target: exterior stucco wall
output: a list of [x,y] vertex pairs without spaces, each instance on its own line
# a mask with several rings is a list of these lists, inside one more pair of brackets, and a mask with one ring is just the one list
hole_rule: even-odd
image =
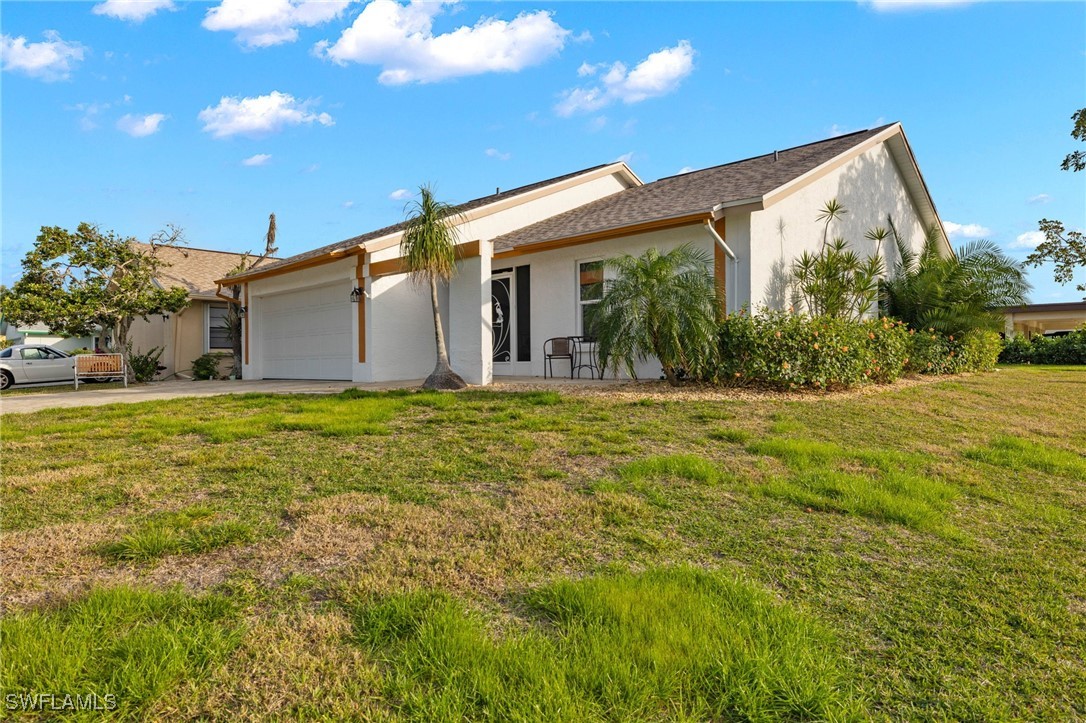
[[[178,373],[186,376],[190,373],[192,362],[207,351],[207,300],[193,299],[181,312],[170,314],[168,319],[164,320],[159,316],[149,317],[147,321],[140,319],[134,320],[130,333],[134,350],[144,353],[155,347],[164,348],[159,363],[167,368],[156,378],[165,379]],[[228,357],[220,363],[221,374],[229,374],[232,364]]]
[[[372,381],[386,381],[420,379],[425,378],[434,368],[436,359],[433,316],[429,288],[422,284],[416,284],[407,274],[396,274],[371,280],[371,303],[368,318],[368,338],[369,356],[372,366]],[[441,284],[437,290],[447,345],[449,340],[449,294],[447,285]]]
[[743,213],[725,218],[725,229],[724,240],[736,256],[736,261],[729,264],[726,291],[729,311],[749,306],[751,293],[751,213]]
[[840,236],[848,241],[852,249],[863,256],[880,253],[888,270],[899,260],[892,239],[885,239],[881,248],[863,236],[874,226],[888,228],[887,216],[892,217],[899,233],[915,249],[920,250],[924,240],[923,224],[890,153],[884,144],[880,144],[829,174],[765,209],[750,214],[750,305],[753,310],[763,307],[782,309],[792,304],[787,284],[792,261],[805,250],[816,254],[821,245],[823,224],[817,217],[827,201],[835,198],[849,212],[830,225],[830,238]]
[[[542,376],[544,368],[543,344],[546,339],[577,334],[578,264],[583,261],[603,259],[623,254],[640,255],[652,246],[665,252],[687,242],[704,251],[711,261],[713,254],[714,242],[702,224],[635,235],[492,261],[494,268],[529,265],[531,284],[531,362],[495,365],[494,375],[506,374]],[[660,375],[659,363],[653,358],[636,365],[638,378],[653,379]],[[559,377],[569,372],[568,362],[554,361],[554,371]]]

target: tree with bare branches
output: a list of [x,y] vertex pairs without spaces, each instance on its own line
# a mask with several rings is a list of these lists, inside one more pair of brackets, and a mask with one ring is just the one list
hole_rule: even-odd
[[[225,322],[231,342],[233,361],[232,373],[236,379],[242,379],[242,331],[243,325],[241,309],[241,301],[242,287],[239,283],[230,286],[233,303],[230,304]],[[268,229],[264,237],[265,246],[261,256],[253,256],[249,252],[245,252],[236,267],[230,271],[230,275],[243,273],[256,267],[277,252],[276,242],[277,226],[275,213],[270,213]]]
[[133,320],[159,314],[176,313],[188,304],[188,292],[182,287],[162,288],[156,281],[160,271],[170,264],[158,255],[161,248],[184,244],[181,228],[170,226],[150,237],[147,247],[141,248],[132,237],[122,237],[88,223],[81,223],[74,233],[59,227],[42,227],[33,247],[22,260],[23,276],[0,295],[0,312],[9,321],[28,324],[43,323],[56,333],[68,336],[83,336],[102,331],[111,334],[113,350],[122,354],[131,375],[129,333]]

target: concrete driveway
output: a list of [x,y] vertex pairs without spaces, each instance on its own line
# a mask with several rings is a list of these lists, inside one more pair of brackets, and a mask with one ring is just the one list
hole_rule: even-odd
[[197,381],[172,380],[120,388],[96,390],[93,385],[81,385],[79,391],[74,391],[71,386],[57,387],[58,391],[29,394],[4,394],[0,399],[0,414],[27,413],[48,409],[93,406],[120,403],[130,403],[186,397],[199,397],[249,393],[312,394],[335,394],[351,387],[376,391],[421,386],[422,380],[393,383],[371,384],[352,382],[303,381],[283,380],[225,381]]

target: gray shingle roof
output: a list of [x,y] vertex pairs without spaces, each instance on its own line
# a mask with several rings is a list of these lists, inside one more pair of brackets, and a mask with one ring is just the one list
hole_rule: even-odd
[[[161,269],[156,280],[163,287],[168,288],[180,286],[186,289],[190,296],[213,297],[216,290],[216,280],[221,279],[238,266],[244,254],[231,252],[192,248],[184,246],[158,246],[157,256],[169,265]],[[262,269],[278,260],[271,258],[261,263],[258,267]],[[143,249],[150,248],[147,244],[136,242],[136,246]],[[251,260],[256,257],[250,253]]]
[[710,211],[719,204],[760,197],[826,162],[886,129],[889,125],[783,150],[735,162],[661,179],[651,183],[631,188],[498,237],[494,240],[495,252],[674,217]]
[[[405,223],[400,222],[315,249],[259,266],[259,272],[325,255],[334,251],[351,248],[372,240],[403,230]],[[600,169],[611,164],[601,164],[595,166],[494,194],[474,199],[457,206],[458,211],[462,213],[493,203]]]

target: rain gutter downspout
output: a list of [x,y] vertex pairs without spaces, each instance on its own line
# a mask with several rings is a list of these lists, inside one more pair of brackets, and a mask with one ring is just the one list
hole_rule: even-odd
[[730,289],[730,293],[726,292],[727,295],[732,297],[732,302],[729,306],[733,311],[736,307],[736,289],[738,277],[738,258],[720,235],[716,231],[711,220],[707,218],[704,222],[706,229],[715,242],[725,253],[732,261],[733,270],[732,283],[727,285]]

